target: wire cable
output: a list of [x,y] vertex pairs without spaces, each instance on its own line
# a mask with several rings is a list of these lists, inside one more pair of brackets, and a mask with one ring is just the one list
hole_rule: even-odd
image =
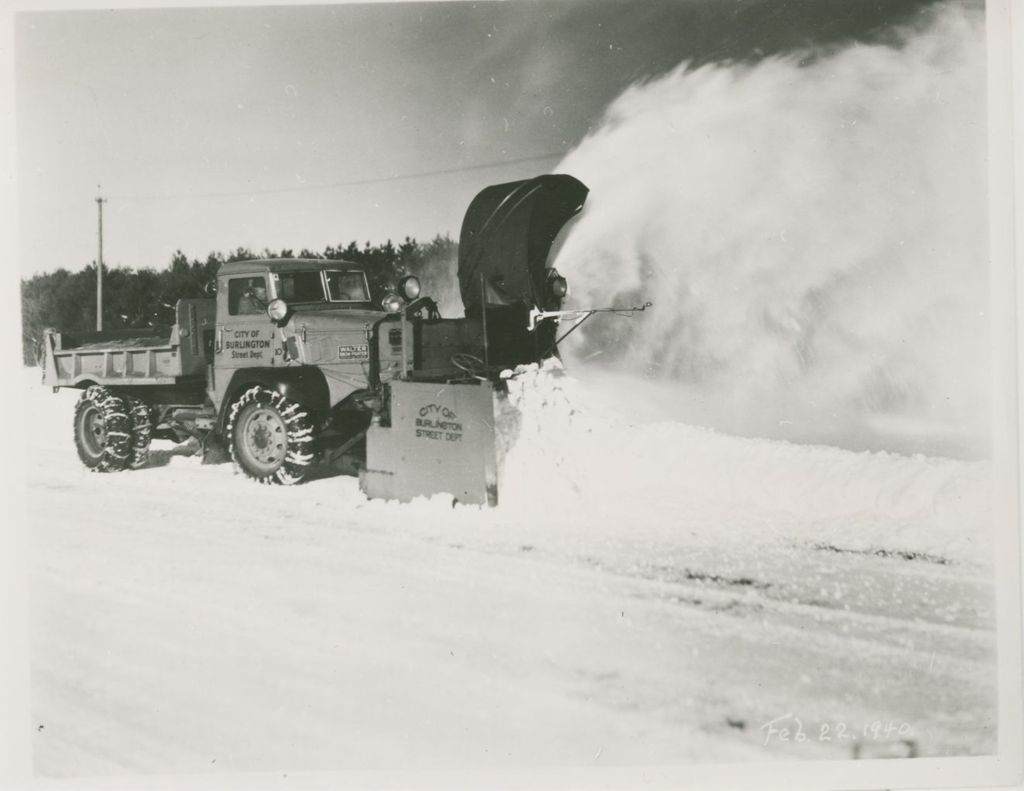
[[432,177],[456,173],[467,172],[538,161],[561,158],[567,152],[554,152],[550,153],[500,161],[496,161],[458,167],[380,177],[342,181],[323,184],[315,184],[257,190],[229,191],[223,192],[135,195],[109,195],[105,200],[129,201],[134,200],[161,200],[213,198],[263,195],[318,190],[325,190]]

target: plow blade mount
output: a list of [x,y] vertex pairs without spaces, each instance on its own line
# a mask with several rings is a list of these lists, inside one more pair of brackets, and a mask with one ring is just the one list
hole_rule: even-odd
[[462,384],[420,383],[395,380],[390,385],[390,426],[372,425],[367,432],[366,467],[360,472],[360,488],[368,497],[408,501],[415,497],[449,493],[462,503],[497,505],[497,467],[495,442],[493,388],[489,382]]

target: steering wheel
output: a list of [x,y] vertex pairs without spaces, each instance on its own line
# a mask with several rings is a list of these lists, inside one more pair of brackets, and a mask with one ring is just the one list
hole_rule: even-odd
[[485,378],[481,376],[486,370],[484,362],[477,357],[467,353],[455,353],[450,358],[450,362],[457,368],[467,374],[476,378]]

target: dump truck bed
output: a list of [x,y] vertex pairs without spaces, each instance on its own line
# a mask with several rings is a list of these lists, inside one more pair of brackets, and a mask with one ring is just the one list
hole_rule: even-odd
[[146,328],[70,333],[48,330],[44,337],[44,383],[56,387],[77,387],[88,381],[106,385],[164,385],[204,376],[206,365],[212,361],[212,350],[215,325],[215,301],[207,299],[179,300],[175,308],[176,320],[174,324]]

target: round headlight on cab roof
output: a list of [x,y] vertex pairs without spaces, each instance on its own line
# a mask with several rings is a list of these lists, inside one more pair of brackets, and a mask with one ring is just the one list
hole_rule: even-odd
[[411,275],[401,278],[399,284],[399,289],[408,301],[412,301],[419,297],[421,290],[421,285],[419,280],[416,276]]
[[382,306],[387,313],[398,313],[402,308],[405,303],[398,295],[392,293],[387,295],[382,301]]
[[270,318],[275,321],[282,321],[287,317],[289,309],[287,303],[282,299],[278,298],[271,301],[267,307],[267,312]]

